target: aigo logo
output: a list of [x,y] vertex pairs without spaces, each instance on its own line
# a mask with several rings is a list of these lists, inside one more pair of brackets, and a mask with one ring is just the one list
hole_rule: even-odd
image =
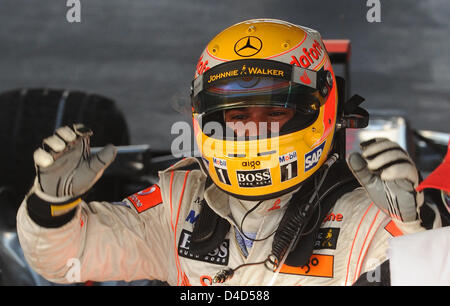
[[242,161],[242,166],[245,167],[252,167],[250,168],[255,169],[256,166],[260,166],[260,161],[244,161],[243,163]]

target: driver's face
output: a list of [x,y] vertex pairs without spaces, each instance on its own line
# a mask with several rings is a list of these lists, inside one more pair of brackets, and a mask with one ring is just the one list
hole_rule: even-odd
[[[224,112],[225,121],[228,127],[232,129],[237,136],[259,136],[271,133],[278,133],[282,126],[294,116],[294,110],[280,107],[262,107],[254,106],[252,107],[228,110]],[[260,125],[260,123],[268,123],[266,124]]]

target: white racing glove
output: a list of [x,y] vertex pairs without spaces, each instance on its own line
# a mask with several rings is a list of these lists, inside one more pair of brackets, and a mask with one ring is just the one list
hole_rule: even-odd
[[351,153],[347,160],[350,169],[373,201],[379,208],[393,219],[402,222],[411,222],[419,220],[419,208],[424,202],[424,197],[422,192],[419,193],[415,191],[419,181],[419,176],[418,171],[414,163],[406,152],[396,143],[384,138],[377,138],[361,143],[362,154],[355,152]]
[[36,209],[36,202],[40,202],[47,203],[50,207],[48,212],[52,216],[57,216],[66,213],[74,207],[81,201],[79,197],[84,194],[96,183],[106,169],[116,157],[116,148],[112,145],[108,145],[96,154],[91,155],[89,142],[92,131],[81,124],[74,124],[72,127],[65,126],[56,130],[55,134],[43,140],[43,147],[38,149],[34,153],[34,160],[36,168],[36,176],[34,193],[41,201],[37,201],[31,198],[32,210],[43,216],[42,208]]

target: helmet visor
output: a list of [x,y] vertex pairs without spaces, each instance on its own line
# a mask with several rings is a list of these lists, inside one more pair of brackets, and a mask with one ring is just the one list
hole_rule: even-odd
[[200,92],[192,101],[194,112],[200,115],[207,114],[215,111],[252,106],[268,106],[289,108],[307,114],[317,111],[321,105],[325,102],[325,98],[318,93],[318,90],[288,81],[264,77],[240,77],[242,78],[223,80],[218,82],[212,86]]

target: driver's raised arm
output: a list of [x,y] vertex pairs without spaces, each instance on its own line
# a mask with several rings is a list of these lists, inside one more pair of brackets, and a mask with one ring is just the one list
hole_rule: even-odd
[[108,146],[95,155],[89,155],[89,137],[93,133],[81,125],[59,128],[54,135],[44,140],[43,148],[36,150],[34,156],[37,176],[34,185],[20,207],[17,217],[17,226],[19,238],[26,259],[34,270],[49,280],[60,283],[92,281],[121,280],[128,281],[147,278],[163,280],[167,278],[166,263],[169,243],[159,235],[156,229],[150,238],[144,224],[151,224],[157,228],[169,226],[163,216],[164,212],[161,195],[152,198],[161,200],[148,212],[139,215],[128,199],[118,203],[97,202],[85,203],[81,198],[101,176],[105,168],[114,160],[116,152],[114,147]]

